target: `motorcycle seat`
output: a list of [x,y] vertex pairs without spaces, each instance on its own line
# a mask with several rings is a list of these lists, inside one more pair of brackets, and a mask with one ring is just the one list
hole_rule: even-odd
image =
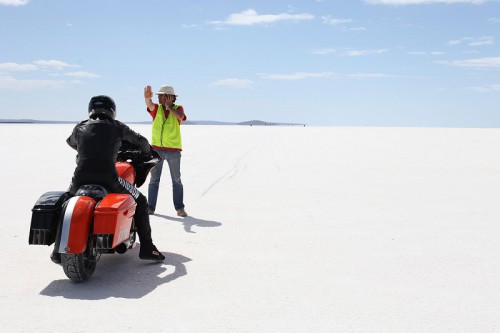
[[75,195],[78,196],[87,196],[92,198],[98,201],[102,200],[108,193],[108,191],[103,186],[95,184],[89,184],[87,185],[83,185],[76,191]]

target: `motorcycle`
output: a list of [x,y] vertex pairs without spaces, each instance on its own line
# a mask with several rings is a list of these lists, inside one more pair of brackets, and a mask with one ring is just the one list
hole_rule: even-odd
[[[55,252],[61,253],[61,262],[65,274],[72,282],[83,282],[91,277],[102,254],[116,253],[123,254],[135,246],[137,232],[134,221],[134,215],[136,207],[135,199],[129,194],[108,193],[107,189],[100,185],[94,184],[87,184],[79,187],[74,196],[64,191],[50,191],[45,193],[38,199],[33,208],[29,238],[29,245],[51,245],[55,243]],[[117,160],[115,165],[119,176],[136,187],[140,187],[145,181],[149,172],[160,160],[159,154],[152,150],[152,155],[144,154],[136,147],[124,141],[119,151]]]

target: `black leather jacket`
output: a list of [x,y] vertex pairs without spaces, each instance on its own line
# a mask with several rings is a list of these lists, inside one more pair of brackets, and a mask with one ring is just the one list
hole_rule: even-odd
[[119,121],[106,118],[93,118],[81,122],[75,126],[71,135],[67,140],[68,145],[78,151],[77,166],[73,176],[72,187],[90,183],[100,184],[105,186],[118,180],[118,175],[115,166],[118,152],[123,140],[129,142],[140,149],[145,153],[151,153],[151,146],[146,138],[130,129],[128,126]]

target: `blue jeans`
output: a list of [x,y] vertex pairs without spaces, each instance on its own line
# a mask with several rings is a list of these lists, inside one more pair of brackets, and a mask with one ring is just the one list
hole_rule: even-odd
[[162,160],[151,171],[151,175],[148,190],[148,198],[149,206],[154,210],[156,209],[160,180],[162,172],[164,161],[168,163],[172,182],[173,194],[173,201],[175,209],[178,210],[184,208],[183,197],[183,186],[181,180],[180,166],[181,158],[181,152],[174,152],[162,150],[156,150],[159,154]]

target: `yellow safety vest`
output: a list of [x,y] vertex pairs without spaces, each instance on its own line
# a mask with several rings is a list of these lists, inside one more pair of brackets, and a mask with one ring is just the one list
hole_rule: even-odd
[[[158,106],[157,112],[152,124],[152,145],[154,146],[168,148],[182,149],[182,142],[181,138],[180,125],[178,119],[170,112],[168,117],[166,119],[163,107],[160,103]],[[177,109],[180,105],[174,104],[173,108]]]

